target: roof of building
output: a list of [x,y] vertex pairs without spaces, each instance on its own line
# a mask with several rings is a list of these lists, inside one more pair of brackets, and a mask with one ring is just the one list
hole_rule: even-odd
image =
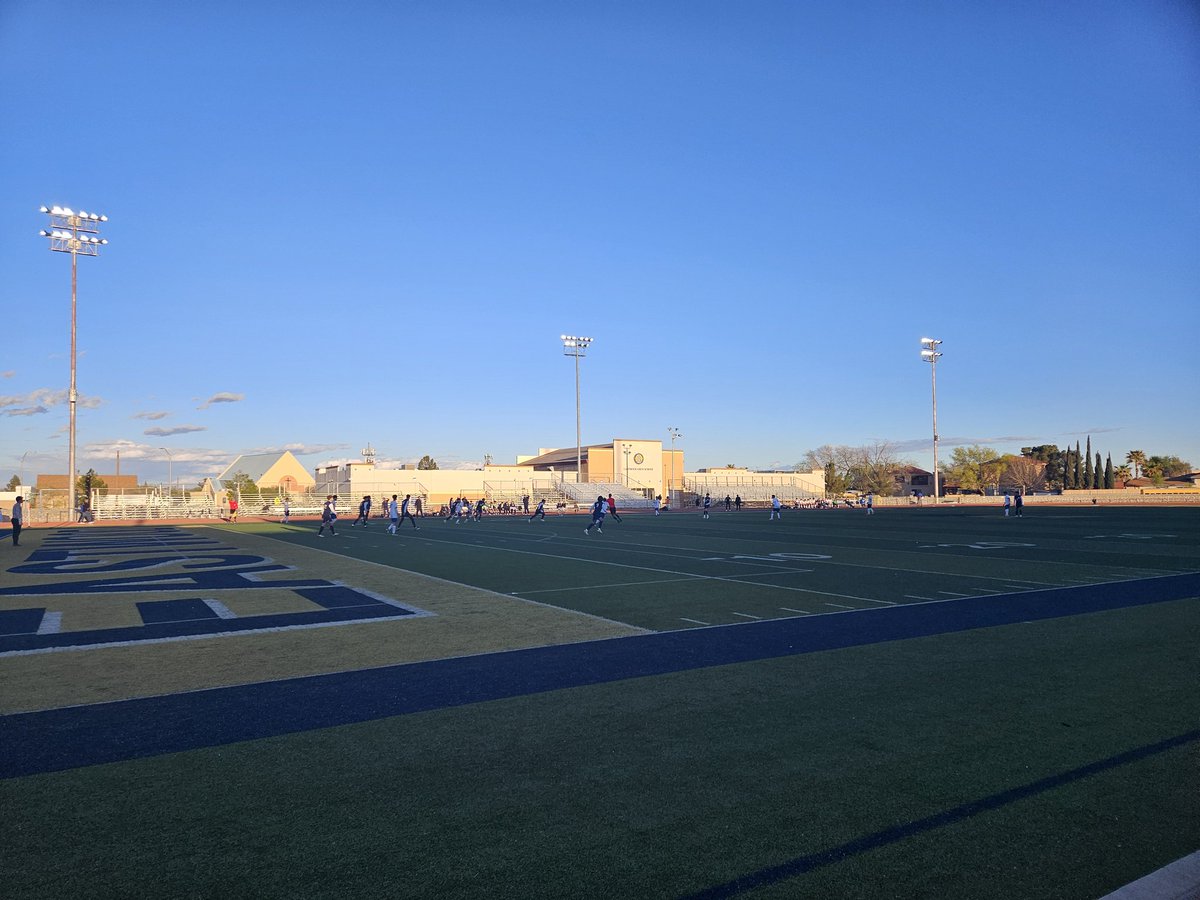
[[257,485],[270,469],[283,460],[288,460],[306,474],[309,474],[290,451],[268,453],[240,455],[216,477],[215,481],[219,484],[223,484],[239,472],[243,473],[251,479]]

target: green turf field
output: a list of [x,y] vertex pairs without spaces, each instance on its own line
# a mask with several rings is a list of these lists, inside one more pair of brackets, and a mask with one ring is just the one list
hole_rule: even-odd
[[[615,897],[1096,898],[1200,847],[1200,701],[1196,690],[1200,604],[1196,598],[611,681],[0,781],[0,883],[5,897]],[[537,646],[795,617],[837,616],[852,625],[856,610],[1035,592],[1200,571],[1200,509],[1035,509],[1018,521],[991,510],[811,511],[768,523],[765,511],[628,517],[586,537],[580,518],[497,518],[454,526],[434,519],[392,538],[377,524],[317,540],[316,526],[263,523],[193,530],[313,573],[364,585],[432,613],[421,619],[0,658],[0,697],[6,710],[34,710],[78,703]],[[87,686],[39,694],[41,682],[74,680]],[[94,605],[125,616],[127,599],[116,594]],[[29,606],[29,598],[12,598],[0,610]]]

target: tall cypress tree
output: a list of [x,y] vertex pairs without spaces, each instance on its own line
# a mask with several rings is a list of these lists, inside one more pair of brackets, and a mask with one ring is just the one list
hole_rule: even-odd
[[1061,454],[1062,470],[1062,487],[1064,491],[1069,490],[1073,488],[1071,451],[1068,444]]
[[1104,479],[1103,484],[1104,488],[1110,490],[1114,488],[1115,484],[1115,480],[1111,458],[1111,454],[1107,454],[1104,471]]
[[1074,456],[1073,479],[1073,487],[1080,488],[1083,486],[1082,477],[1083,476],[1080,446],[1077,440]]
[[1090,489],[1094,487],[1094,475],[1092,463],[1092,453],[1089,434],[1086,446],[1086,454],[1084,458],[1084,467],[1082,487],[1085,489]]
[[1100,454],[1097,452],[1095,455],[1095,464],[1093,468],[1092,489],[1100,489],[1103,484],[1101,460]]

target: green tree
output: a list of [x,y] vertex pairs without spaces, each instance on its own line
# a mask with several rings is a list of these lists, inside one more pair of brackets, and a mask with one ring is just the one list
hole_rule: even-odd
[[1094,489],[1099,489],[1103,486],[1102,467],[1100,454],[1097,452],[1095,455],[1095,463],[1092,469],[1092,480],[1091,487]]
[[1123,482],[1131,478],[1131,470],[1129,466],[1123,464],[1115,467],[1114,472],[1115,478],[1120,480]]
[[1090,434],[1087,439],[1086,452],[1084,458],[1084,465],[1082,487],[1085,489],[1090,489],[1094,487],[1094,472],[1092,462],[1092,453],[1090,439]]
[[1073,479],[1073,487],[1077,489],[1084,487],[1083,478],[1083,474],[1081,466],[1081,455],[1079,443],[1077,440],[1074,456]]
[[417,470],[436,470],[439,468],[435,460],[431,456],[427,454],[420,459],[417,464]]
[[958,482],[960,489],[967,492],[982,491],[997,484],[1004,464],[999,454],[990,448],[979,445],[973,445],[969,447],[957,447],[953,449],[949,474]]
[[1115,487],[1115,479],[1111,457],[1111,453],[1106,455],[1103,485],[1104,488],[1110,490]]
[[19,475],[14,474],[4,489],[6,491],[14,491],[19,486],[21,486],[21,479]]
[[1154,469],[1161,473],[1164,477],[1172,477],[1185,474],[1193,470],[1190,463],[1176,456],[1163,456],[1155,455],[1146,459],[1144,464],[1147,470]]
[[1146,461],[1146,454],[1140,450],[1129,450],[1126,456],[1126,462],[1132,466],[1134,479],[1138,477],[1142,467]]
[[100,492],[107,492],[107,483],[96,473],[94,469],[89,469],[85,474],[77,478],[76,487],[76,494],[82,498],[90,500],[93,491]]
[[227,490],[235,492],[256,494],[259,493],[259,488],[247,473],[240,470],[232,474],[230,478],[224,479],[224,486]]

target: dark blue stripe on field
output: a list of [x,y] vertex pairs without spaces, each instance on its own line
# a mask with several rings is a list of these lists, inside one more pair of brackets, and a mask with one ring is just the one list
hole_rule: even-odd
[[1200,572],[1133,581],[981,597],[722,627],[651,634],[361,670],[76,707],[0,716],[0,779],[151,756],[517,696],[687,670],[1109,610],[1200,596]]
[[1005,791],[911,822],[887,828],[819,852],[798,857],[781,864],[760,870],[688,896],[685,900],[720,900],[773,884],[916,835],[963,821],[972,817],[1097,774],[1153,756],[1200,740],[1200,730],[1194,730]]
[[[351,608],[342,607],[312,612],[285,613],[230,619],[213,618],[162,622],[145,625],[48,634],[25,633],[0,635],[0,651],[9,652],[106,645],[116,643],[148,642],[181,637],[201,637],[272,629],[349,623],[374,619],[413,615],[412,611],[380,602],[376,602]],[[39,624],[44,610],[37,611]],[[31,632],[38,631],[36,624]]]

